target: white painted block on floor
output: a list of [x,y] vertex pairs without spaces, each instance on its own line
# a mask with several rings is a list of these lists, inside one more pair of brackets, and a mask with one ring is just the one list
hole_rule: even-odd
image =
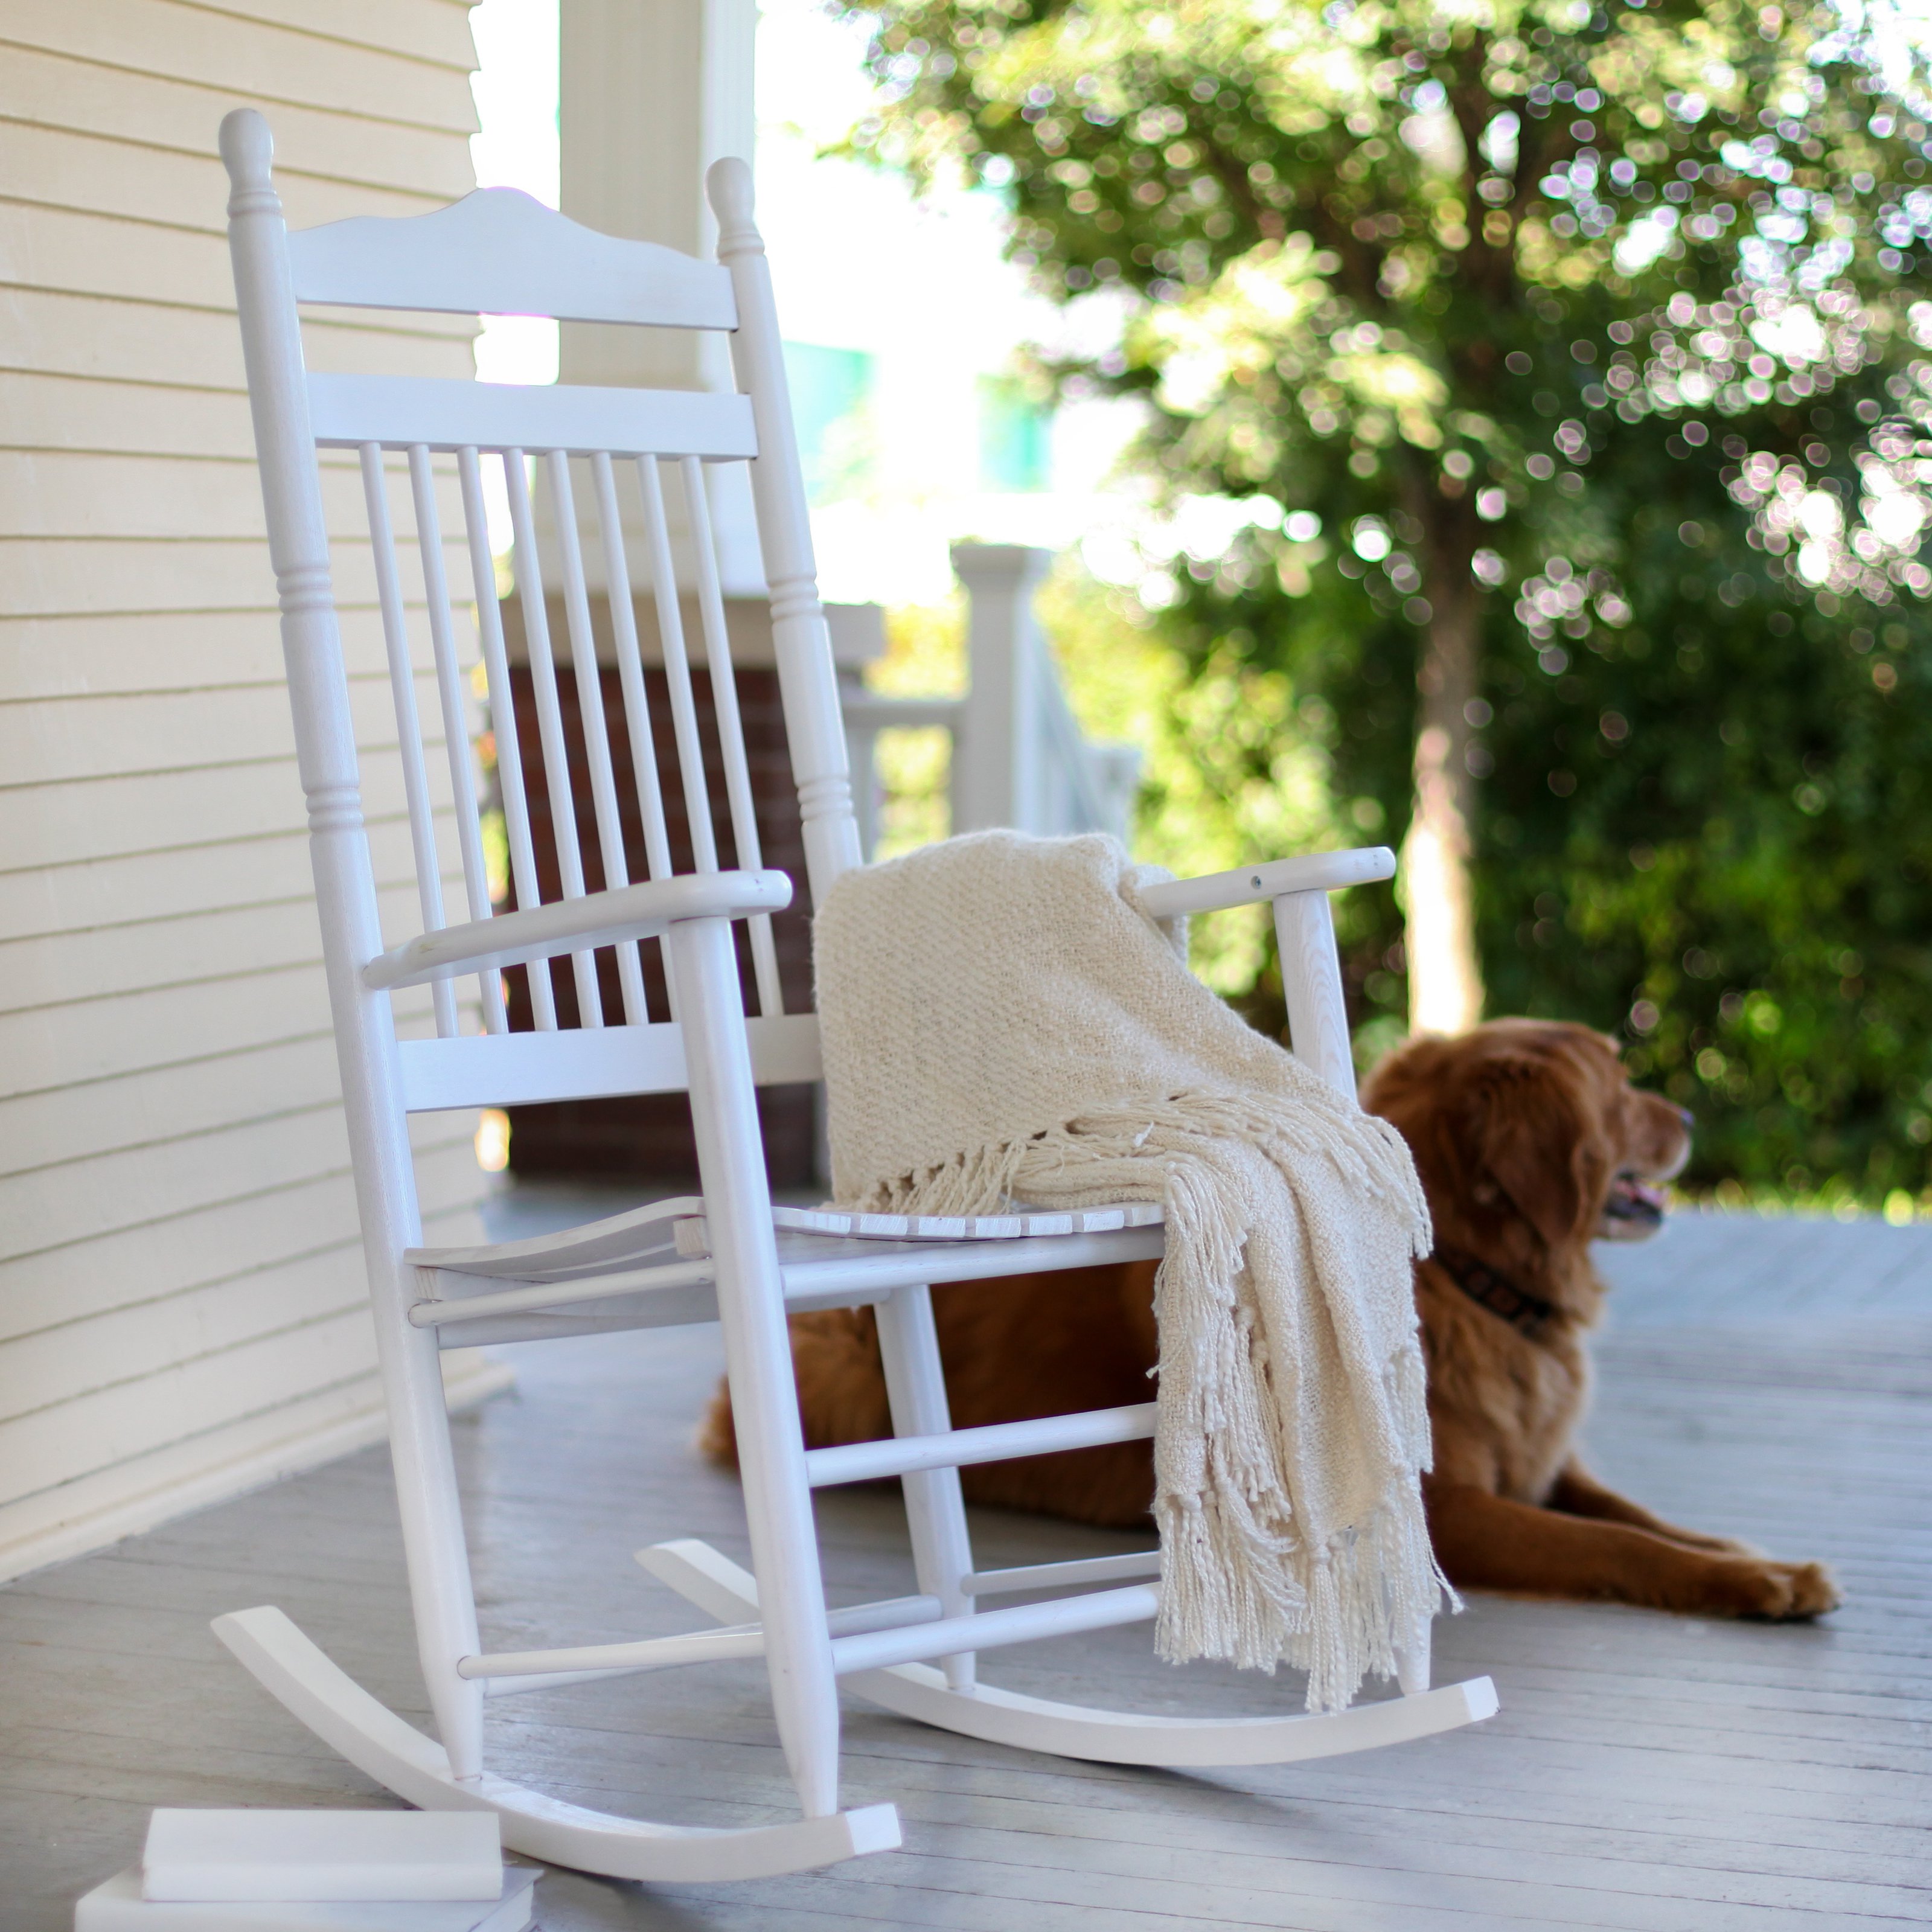
[[216,1902],[152,1901],[142,1898],[140,1873],[131,1868],[83,1897],[75,1907],[75,1932],[526,1932],[532,1925],[534,1883],[540,1874],[535,1868],[514,1865],[504,1871],[502,1897],[496,1901],[226,1901]]
[[142,1896],[148,1901],[484,1901],[502,1897],[503,1868],[499,1820],[494,1811],[158,1809],[151,1819],[141,1864]]

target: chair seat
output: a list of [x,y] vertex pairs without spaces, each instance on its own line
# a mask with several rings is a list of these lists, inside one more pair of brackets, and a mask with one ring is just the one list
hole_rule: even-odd
[[[409,1314],[415,1326],[435,1328],[445,1348],[703,1322],[716,1318],[715,1276],[701,1196],[674,1198],[530,1240],[462,1248],[415,1248],[406,1252],[424,1291]],[[872,1304],[912,1284],[938,1285],[1159,1257],[1163,1250],[1162,1211],[1156,1204],[1136,1202],[1064,1212],[1028,1211],[985,1217],[899,1216],[775,1206],[771,1210],[786,1307],[791,1312]]]
[[[686,1260],[706,1258],[711,1252],[702,1196],[676,1197],[527,1240],[467,1247],[410,1249],[404,1258],[415,1267],[520,1281],[565,1280],[663,1260],[671,1252]],[[961,1217],[904,1216],[774,1205],[770,1213],[776,1232],[787,1234],[870,1242],[954,1243],[1033,1239],[1160,1226],[1165,1216],[1159,1204],[1138,1202],[1064,1211],[1023,1210],[1005,1215]]]

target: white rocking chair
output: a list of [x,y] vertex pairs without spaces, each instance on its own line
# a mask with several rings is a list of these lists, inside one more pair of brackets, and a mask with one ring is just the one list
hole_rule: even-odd
[[[752,218],[750,175],[728,160],[712,170],[708,190],[722,229],[717,266],[586,229],[507,190],[482,190],[429,214],[347,220],[290,235],[272,178],[266,123],[245,110],[222,126],[232,257],[421,1662],[440,1742],[380,1706],[271,1607],[224,1616],[218,1634],[260,1681],[320,1736],[389,1790],[424,1808],[493,1808],[519,1851],[614,1877],[669,1881],[754,1877],[818,1866],[900,1842],[890,1805],[842,1812],[838,1803],[839,1686],[899,1713],[984,1740],[1138,1766],[1278,1763],[1415,1738],[1489,1716],[1496,1702],[1486,1678],[1431,1691],[1426,1626],[1412,1633],[1400,1675],[1402,1696],[1334,1714],[1234,1720],[1142,1716],[1045,1702],[975,1682],[980,1651],[1072,1631],[1151,1619],[1158,1601],[1158,1552],[991,1572],[976,1571],[956,1470],[963,1464],[1149,1437],[1152,1405],[955,1431],[950,1428],[928,1285],[1159,1256],[1157,1210],[1116,1210],[976,1222],[838,1216],[773,1208],[760,1138],[756,1084],[809,1080],[818,1073],[815,1020],[783,1012],[770,916],[793,891],[761,866],[702,467],[749,460],[808,871],[814,896],[860,860],[845,749],[766,260]],[[440,1373],[438,1351],[491,1342],[717,1319],[722,1326],[753,1561],[748,1573],[704,1544],[667,1544],[638,1553],[644,1567],[723,1627],[687,1636],[492,1654],[480,1642]],[[488,1773],[482,1765],[484,1696],[514,1694],[716,1659],[765,1659],[778,1734],[802,1814],[761,1828],[699,1830],[590,1813]],[[424,1249],[406,1123],[411,1113],[632,1093],[688,1093],[703,1192],[550,1238],[466,1250]],[[310,374],[304,371],[297,305],[527,314],[728,333],[742,394]],[[423,931],[386,944],[379,921],[347,681],[332,590],[317,451],[358,452],[394,698]],[[1325,895],[1329,888],[1390,876],[1382,850],[1288,860],[1174,885],[1147,896],[1163,914],[1270,901],[1280,939],[1295,1050],[1352,1091],[1341,988]],[[807,1451],[791,1376],[788,1310],[870,1304],[877,1309],[895,1426],[893,1440]],[[440,524],[435,458],[454,455],[494,730],[518,910],[492,918]],[[920,1594],[827,1613],[814,1528],[813,1486],[898,1475],[907,1503]],[[446,926],[424,737],[416,712],[384,455],[405,452],[468,918]],[[499,615],[482,483],[484,460],[501,461],[563,896],[542,904]],[[620,464],[640,494],[694,869],[676,873],[668,838],[617,498]],[[525,464],[542,458],[552,512],[604,890],[585,890]],[[651,877],[629,884],[606,731],[572,476],[588,472]],[[716,851],[662,471],[677,471],[713,697],[736,869],[722,869]],[[428,985],[436,1036],[399,1040],[392,994]],[[638,943],[662,946],[676,1019],[652,1020]],[[502,972],[527,965],[536,1030],[511,1032]],[[548,962],[568,956],[580,1024],[559,1029]],[[614,948],[622,1024],[602,1012],[594,952]],[[732,922],[748,921],[756,1016],[746,1017]],[[473,975],[484,1031],[460,1036],[454,982]],[[1000,1609],[982,1600],[1050,1588],[1076,1592]]]

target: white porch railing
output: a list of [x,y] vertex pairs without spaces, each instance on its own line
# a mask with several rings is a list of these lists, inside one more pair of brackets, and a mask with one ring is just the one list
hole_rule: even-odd
[[841,687],[861,842],[869,860],[876,843],[884,795],[874,757],[879,733],[890,729],[940,727],[951,733],[950,820],[954,832],[1005,826],[1048,836],[1100,830],[1126,838],[1138,781],[1140,753],[1136,746],[1086,741],[1070,708],[1033,609],[1035,592],[1053,561],[1052,552],[1018,545],[955,545],[952,560],[969,598],[968,692],[961,698],[895,698],[875,695],[849,681]]

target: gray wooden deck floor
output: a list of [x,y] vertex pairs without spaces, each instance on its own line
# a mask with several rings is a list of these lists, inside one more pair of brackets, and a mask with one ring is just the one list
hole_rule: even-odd
[[[1534,1928],[1825,1932],[1932,1920],[1932,1230],[1701,1215],[1682,1217],[1653,1245],[1606,1257],[1620,1285],[1590,1441],[1601,1472],[1666,1514],[1838,1566],[1850,1604],[1817,1628],[1726,1626],[1628,1610],[1480,1598],[1438,1631],[1439,1677],[1492,1673],[1504,1708],[1491,1724],[1419,1744],[1303,1768],[1186,1775],[1070,1763],[970,1742],[849,1704],[848,1798],[899,1803],[908,1849],[790,1880],[651,1891],[558,1872],[538,1893],[545,1926],[742,1932],[852,1926],[988,1932],[1167,1932],[1212,1925],[1426,1932]],[[132,1859],[152,1805],[379,1804],[385,1800],[258,1692],[207,1631],[214,1612],[277,1602],[382,1697],[419,1716],[386,1457],[372,1451],[0,1590],[0,1929],[45,1932],[68,1925],[73,1897]],[[544,1638],[593,1642],[676,1629],[690,1615],[628,1560],[643,1542],[694,1533],[743,1552],[735,1488],[688,1452],[691,1426],[717,1364],[710,1330],[519,1350],[520,1388],[459,1427],[485,1625],[493,1648]],[[717,1824],[782,1815],[788,1802],[754,1668],[727,1666],[512,1702],[494,1723],[497,1768],[604,1808]],[[1166,1708],[1298,1708],[1296,1687],[1155,1664],[1143,1628],[1003,1654],[988,1675],[1017,1687]],[[820,1498],[835,1600],[909,1588],[896,1499],[876,1492]],[[988,1564],[1132,1546],[1132,1540],[990,1514],[978,1526]],[[522,1226],[608,1208],[533,1196],[514,1204]]]

